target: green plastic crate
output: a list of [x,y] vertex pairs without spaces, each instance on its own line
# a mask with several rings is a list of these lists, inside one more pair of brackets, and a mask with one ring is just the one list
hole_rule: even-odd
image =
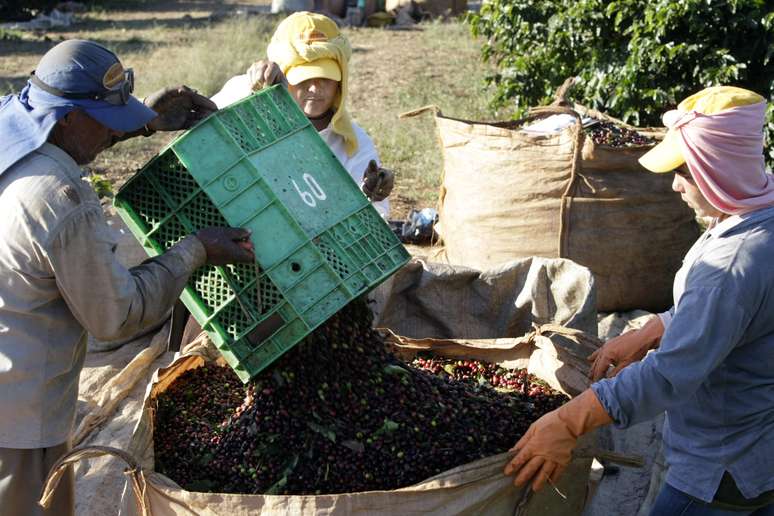
[[115,196],[116,210],[151,257],[158,255],[192,232],[208,226],[229,226],[250,228],[256,253],[257,264],[199,268],[191,277],[181,299],[243,381],[248,381],[353,299],[377,286],[407,262],[410,256],[283,87],[274,86],[218,112],[172,142],[159,155],[144,166]]

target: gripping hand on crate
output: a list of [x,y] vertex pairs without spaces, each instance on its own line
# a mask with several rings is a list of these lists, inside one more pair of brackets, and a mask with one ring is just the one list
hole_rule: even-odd
[[250,238],[251,231],[241,228],[219,227],[210,227],[201,229],[195,233],[196,238],[202,243],[207,255],[207,264],[212,265],[222,265],[234,263],[250,263],[255,261],[254,248]]
[[287,90],[288,86],[288,80],[277,64],[268,60],[259,60],[250,66],[246,73],[251,87],[252,91],[258,91],[264,88],[277,84],[282,84]]
[[147,124],[146,129],[152,132],[159,131],[174,131],[184,129],[188,129],[217,110],[217,106],[210,100],[187,86],[182,85],[164,88],[150,95],[143,100],[144,104],[156,112],[159,115]]
[[377,202],[386,199],[390,194],[394,186],[394,173],[390,170],[378,166],[375,160],[370,160],[363,177],[363,181],[361,188],[364,194],[372,201]]

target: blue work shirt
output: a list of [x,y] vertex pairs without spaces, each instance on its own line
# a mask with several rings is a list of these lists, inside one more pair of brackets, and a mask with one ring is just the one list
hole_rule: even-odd
[[712,501],[725,470],[730,473],[743,496],[749,499],[774,488],[774,206],[736,217],[731,224],[722,223],[701,238],[691,252],[695,261],[686,264],[685,287],[672,312],[658,350],[624,369],[614,378],[601,380],[591,386],[617,427],[625,428],[666,411],[663,436],[666,459],[669,466],[666,482],[673,487],[706,502]]

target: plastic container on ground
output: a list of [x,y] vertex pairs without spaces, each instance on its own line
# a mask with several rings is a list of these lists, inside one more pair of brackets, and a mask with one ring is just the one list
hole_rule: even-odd
[[158,255],[192,232],[210,225],[250,228],[258,262],[253,265],[206,266],[195,271],[182,295],[182,300],[242,380],[248,381],[354,298],[374,288],[406,263],[410,256],[285,90],[277,85],[219,111],[171,143],[131,179],[117,194],[114,206],[150,256]]

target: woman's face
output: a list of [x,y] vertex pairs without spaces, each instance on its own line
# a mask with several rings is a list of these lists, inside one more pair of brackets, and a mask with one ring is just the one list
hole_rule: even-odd
[[319,118],[328,112],[333,106],[337,94],[339,90],[339,82],[330,79],[318,78],[314,78],[302,82],[296,85],[289,85],[288,88],[292,96],[308,118]]
[[672,188],[675,192],[680,193],[683,201],[696,212],[699,217],[711,217],[715,218],[722,217],[724,214],[712,206],[706,198],[702,194],[692,177],[686,165],[684,164],[674,170],[675,176],[673,181]]

